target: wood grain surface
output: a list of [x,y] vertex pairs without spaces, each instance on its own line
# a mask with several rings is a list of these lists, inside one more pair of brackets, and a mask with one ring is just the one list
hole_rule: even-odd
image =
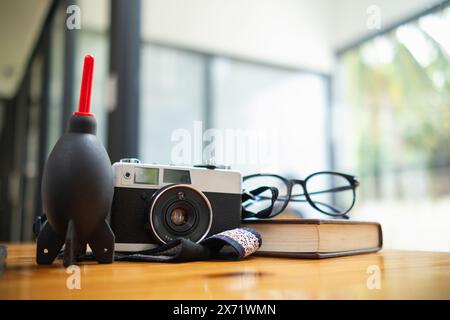
[[[35,262],[35,244],[10,244],[8,248],[7,264],[0,277],[0,299],[450,299],[450,253],[443,253],[396,251],[382,251],[378,253],[320,260],[254,257],[234,262],[216,261],[181,263],[155,263],[117,262],[113,264],[100,265],[93,262],[80,264],[80,289],[68,289],[66,283],[70,275],[59,260],[50,266],[38,266]],[[375,288],[379,279],[380,289]]]

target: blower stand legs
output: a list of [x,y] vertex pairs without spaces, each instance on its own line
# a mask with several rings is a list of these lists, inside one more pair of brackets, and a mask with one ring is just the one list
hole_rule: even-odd
[[65,244],[64,251],[63,263],[66,267],[70,265],[76,264],[78,257],[86,252],[86,245],[89,244],[95,259],[100,263],[112,263],[114,256],[114,243],[115,237],[109,225],[104,219],[98,228],[87,242],[80,240],[76,232],[74,224],[71,219],[68,224],[65,240],[63,240],[59,237],[47,222],[39,234],[37,241],[36,258],[37,265],[51,265],[58,255],[63,245]]

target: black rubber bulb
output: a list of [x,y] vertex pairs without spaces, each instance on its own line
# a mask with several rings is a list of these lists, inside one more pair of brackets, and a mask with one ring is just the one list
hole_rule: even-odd
[[114,235],[106,221],[111,205],[113,194],[113,173],[111,167],[111,162],[103,145],[96,135],[96,120],[90,112],[90,102],[93,74],[94,57],[87,55],[84,62],[79,108],[71,117],[66,131],[53,148],[45,165],[42,183],[42,198],[43,208],[48,220],[37,238],[37,264],[52,264],[64,244],[64,265],[68,266],[76,263],[78,257],[86,252],[86,245],[89,244],[95,258],[99,263],[112,263],[114,251]]

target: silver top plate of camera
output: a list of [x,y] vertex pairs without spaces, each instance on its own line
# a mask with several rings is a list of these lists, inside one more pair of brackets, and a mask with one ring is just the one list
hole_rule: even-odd
[[114,172],[115,180],[115,187],[121,188],[141,188],[145,189],[152,188],[160,188],[166,185],[173,184],[190,184],[204,192],[214,192],[240,194],[242,190],[242,177],[240,172],[226,169],[216,169],[170,165],[148,164],[140,163],[139,159],[122,159],[120,162],[114,163],[112,167]]

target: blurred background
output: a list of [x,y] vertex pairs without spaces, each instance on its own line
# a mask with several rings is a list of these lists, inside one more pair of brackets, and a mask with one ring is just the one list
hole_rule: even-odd
[[[0,241],[33,241],[32,222],[41,213],[40,182],[45,161],[77,104],[84,55],[90,53],[96,57],[92,107],[98,122],[98,135],[108,149],[112,162],[127,157],[139,157],[143,162],[193,165],[213,158],[245,173],[269,172],[300,179],[315,171],[336,170],[356,175],[361,182],[351,219],[380,221],[383,227],[385,248],[419,250],[450,251],[450,1],[420,0],[227,0],[60,0],[0,0]],[[317,213],[300,207],[303,216],[323,218]],[[211,142],[216,143],[215,151],[209,154],[204,150]],[[187,141],[180,157],[176,147]]]

